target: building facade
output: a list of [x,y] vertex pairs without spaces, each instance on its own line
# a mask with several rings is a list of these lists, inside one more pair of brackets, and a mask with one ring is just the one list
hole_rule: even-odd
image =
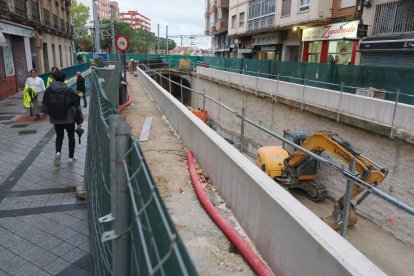
[[230,51],[235,48],[234,45],[233,39],[228,37],[228,32],[229,4],[229,0],[206,0],[205,20],[206,24],[205,30],[204,34],[212,36],[212,50],[216,56],[223,57],[231,57]]
[[111,14],[110,13],[110,9],[109,0],[95,0],[93,1],[97,3],[98,17],[101,20],[109,19]]
[[52,66],[63,67],[73,66],[73,45],[72,41],[73,29],[69,12],[70,0],[32,0],[27,2],[23,0],[0,0],[0,98],[4,98],[13,94],[23,87],[29,70],[35,69],[40,73],[49,72]]
[[361,61],[361,65],[393,66],[414,67],[414,1],[402,0],[374,0],[364,2],[362,19],[364,23],[368,25],[368,37],[363,40],[360,45]]
[[119,6],[117,1],[110,1],[110,15],[113,20],[119,21]]
[[135,29],[144,29],[150,31],[151,29],[151,19],[141,14],[137,11],[129,11],[125,12],[121,12],[119,15],[119,20],[126,23],[130,24],[131,27]]

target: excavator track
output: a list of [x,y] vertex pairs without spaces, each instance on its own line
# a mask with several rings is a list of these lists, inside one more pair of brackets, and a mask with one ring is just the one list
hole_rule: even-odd
[[319,202],[325,199],[327,195],[327,191],[325,186],[321,184],[313,182],[305,182],[307,183],[302,183],[304,184],[302,189],[304,190],[305,194],[305,196],[312,200],[312,201]]

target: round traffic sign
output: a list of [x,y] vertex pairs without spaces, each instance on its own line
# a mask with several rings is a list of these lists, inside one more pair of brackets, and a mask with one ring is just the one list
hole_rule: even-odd
[[119,51],[124,52],[128,49],[128,45],[129,43],[128,38],[124,35],[120,34],[122,35],[118,35],[115,40],[116,47]]

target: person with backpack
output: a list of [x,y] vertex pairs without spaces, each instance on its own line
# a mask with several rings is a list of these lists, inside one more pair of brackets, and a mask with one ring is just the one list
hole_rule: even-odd
[[26,91],[30,86],[34,91],[34,96],[31,102],[31,106],[33,109],[33,114],[30,114],[35,116],[34,120],[39,120],[42,107],[42,103],[43,97],[45,90],[44,80],[37,76],[37,73],[35,69],[31,69],[29,73],[31,75],[27,79],[25,83],[25,87]]
[[79,118],[78,113],[80,109],[79,103],[79,99],[75,91],[64,83],[66,76],[65,72],[61,70],[58,70],[53,73],[54,80],[46,90],[43,99],[43,111],[45,114],[49,114],[50,123],[54,124],[56,136],[55,146],[56,152],[54,160],[54,165],[59,167],[61,158],[61,151],[64,138],[64,131],[66,130],[68,136],[69,154],[69,163],[73,163],[76,159],[74,155],[75,149],[75,123],[79,129],[83,122],[83,118]]

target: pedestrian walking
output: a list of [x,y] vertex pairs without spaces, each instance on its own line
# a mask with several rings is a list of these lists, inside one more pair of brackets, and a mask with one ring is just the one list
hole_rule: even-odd
[[58,72],[58,68],[54,66],[51,68],[51,72],[50,75],[47,80],[47,84],[46,87],[49,87],[54,80],[53,75],[57,70]]
[[37,76],[37,72],[35,69],[31,69],[29,73],[30,76],[27,79],[25,83],[25,90],[29,88],[29,87],[33,89],[35,93],[31,103],[32,103],[33,112],[32,113],[34,116],[34,120],[38,120],[41,118],[40,114],[42,111],[42,103],[45,90],[46,90],[45,85],[43,79]]
[[43,107],[44,113],[49,114],[50,123],[54,124],[56,136],[55,147],[56,152],[54,160],[54,165],[59,167],[61,159],[61,151],[64,138],[64,131],[66,130],[68,138],[69,154],[69,163],[73,163],[76,159],[74,155],[75,149],[75,123],[79,129],[80,128],[84,118],[77,118],[79,107],[78,105],[79,99],[76,93],[72,88],[68,87],[65,83],[66,76],[65,72],[61,70],[58,70],[53,73],[54,80],[46,90],[43,99]]
[[77,78],[77,83],[76,81],[77,87],[77,92],[78,96],[82,98],[83,100],[84,105],[82,106],[86,108],[87,106],[86,92],[85,79],[82,77],[81,72],[78,71],[76,74]]

